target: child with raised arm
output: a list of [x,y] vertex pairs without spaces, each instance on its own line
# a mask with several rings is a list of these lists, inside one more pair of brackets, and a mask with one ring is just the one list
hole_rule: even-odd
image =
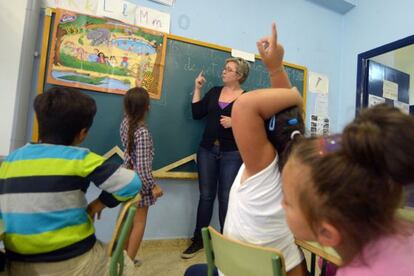
[[[304,125],[301,112],[302,98],[296,88],[292,89],[282,63],[284,51],[282,46],[277,41],[276,24],[272,24],[272,36],[259,40],[257,44],[261,57],[269,72],[272,87],[283,87],[279,88],[257,90],[241,95],[234,104],[232,115],[233,133],[243,161],[230,191],[228,211],[224,226],[223,234],[231,238],[256,245],[278,249],[283,255],[288,276],[302,276],[307,275],[306,267],[302,253],[296,245],[293,236],[288,227],[282,205],[282,192],[280,171],[283,165],[290,147],[294,143],[304,134]],[[197,265],[189,268],[185,276],[206,274],[206,266]]]
[[127,245],[127,252],[129,257],[134,260],[134,262],[138,267],[141,263],[141,260],[135,258],[141,243],[144,234],[149,206],[153,205],[157,199],[163,195],[163,191],[156,183],[152,173],[152,165],[154,153],[152,138],[148,129],[145,124],[145,117],[149,109],[149,96],[146,90],[137,83],[137,87],[128,90],[124,97],[124,107],[125,117],[121,124],[120,130],[121,138],[125,151],[124,166],[137,172],[142,181],[141,200],[137,205],[137,211],[134,219],[132,228]]
[[286,87],[284,88],[259,90],[244,94],[235,103],[232,114],[234,136],[243,160],[243,164],[240,169],[231,189],[228,211],[224,229],[224,235],[246,242],[262,246],[275,248],[283,254],[288,275],[306,275],[306,267],[303,259],[303,255],[295,243],[294,238],[287,225],[282,205],[282,188],[280,170],[283,166],[285,157],[283,153],[303,135],[304,127],[301,110],[302,104],[302,98],[296,89],[290,89],[290,83],[282,64],[284,49],[277,41],[276,25],[272,24],[272,36],[259,40],[258,45],[259,52],[269,72],[272,87]]
[[398,218],[396,211],[403,201],[403,187],[414,182],[414,118],[404,114],[396,108],[380,105],[363,111],[345,129],[342,135],[305,139],[295,146],[283,172],[284,206],[289,226],[298,239],[315,240],[325,246],[333,247],[343,259],[343,265],[337,272],[337,276],[365,276],[414,275],[414,263],[411,258],[414,254],[414,225]]
[[[77,146],[84,140],[92,124],[96,109],[95,100],[75,89],[56,87],[35,97],[34,106],[39,125],[39,143],[30,143],[11,153],[0,166],[0,214],[4,224],[5,233],[4,242],[7,260],[7,271],[12,275],[107,275],[110,261],[103,244],[96,239],[92,218],[104,208],[116,206],[119,202],[131,199],[138,193],[141,187],[141,182],[136,173],[109,162],[103,157]],[[88,206],[85,196],[86,190],[91,182],[103,190],[98,199]],[[125,259],[125,272],[134,268],[132,261]]]

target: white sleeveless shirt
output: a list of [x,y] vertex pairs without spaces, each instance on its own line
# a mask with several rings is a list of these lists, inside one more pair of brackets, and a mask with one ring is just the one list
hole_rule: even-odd
[[281,175],[277,166],[278,156],[276,156],[272,163],[258,173],[250,177],[243,183],[240,182],[245,168],[244,164],[241,166],[230,191],[228,209],[223,232],[225,236],[245,242],[260,246],[274,248],[283,253],[287,271],[298,265],[303,259],[303,255],[296,245],[292,234],[287,225],[284,211],[281,204],[283,197],[281,183]]

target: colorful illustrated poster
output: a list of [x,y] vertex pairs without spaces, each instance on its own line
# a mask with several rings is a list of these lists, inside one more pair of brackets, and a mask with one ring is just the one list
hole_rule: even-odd
[[58,9],[56,13],[51,50],[48,69],[48,83],[110,93],[123,94],[129,89],[138,85],[146,88],[152,98],[160,99],[161,93],[166,43],[166,39],[164,34],[130,25],[106,18],[101,18]]

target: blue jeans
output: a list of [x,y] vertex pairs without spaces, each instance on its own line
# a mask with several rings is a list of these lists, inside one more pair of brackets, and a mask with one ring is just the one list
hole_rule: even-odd
[[219,219],[222,232],[223,228],[228,206],[229,193],[234,180],[242,163],[241,157],[239,151],[221,152],[219,146],[213,146],[210,150],[200,147],[197,153],[197,158],[200,196],[198,206],[196,228],[194,232],[194,239],[198,239],[201,240],[201,228],[209,226],[212,215],[214,203],[217,194],[218,194],[219,210]]

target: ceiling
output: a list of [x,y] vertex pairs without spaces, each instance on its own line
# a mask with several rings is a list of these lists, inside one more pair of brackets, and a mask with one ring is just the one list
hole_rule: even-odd
[[338,13],[343,14],[347,13],[349,11],[356,6],[356,1],[358,0],[308,0],[306,1],[312,2],[320,6],[322,6]]

